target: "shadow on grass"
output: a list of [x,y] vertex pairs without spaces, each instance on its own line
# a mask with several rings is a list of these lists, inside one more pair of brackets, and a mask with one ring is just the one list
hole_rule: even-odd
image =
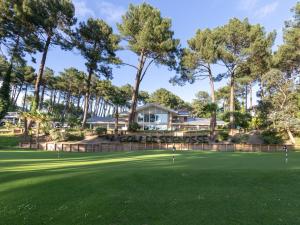
[[[300,180],[299,175],[300,153],[291,153],[290,164],[282,164],[282,154],[259,153],[261,154],[245,153],[180,152],[175,153],[175,164],[172,160],[173,156],[172,151],[151,151],[104,153],[61,153],[59,160],[56,152],[16,151],[0,151],[0,217],[4,223],[12,225],[17,224],[101,224],[105,225],[114,224],[130,225],[151,224],[224,224],[300,224],[297,215],[300,209],[297,197],[300,193]],[[280,213],[281,221],[277,220]]]
[[12,135],[0,134],[0,149],[7,149],[11,150],[12,149],[16,149],[18,147],[21,136],[17,135]]

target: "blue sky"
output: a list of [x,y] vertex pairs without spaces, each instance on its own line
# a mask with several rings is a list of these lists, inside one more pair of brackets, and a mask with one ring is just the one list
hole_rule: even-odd
[[[198,28],[213,28],[227,23],[230,18],[235,17],[242,19],[247,17],[251,23],[260,23],[269,31],[276,30],[278,33],[274,49],[282,42],[282,29],[285,21],[292,17],[290,10],[297,2],[294,0],[184,0],[154,0],[144,1],[134,0],[130,1],[124,0],[73,0],[76,8],[76,14],[79,20],[85,20],[89,17],[100,18],[105,20],[113,27],[115,32],[118,33],[117,29],[115,24],[121,21],[121,16],[127,10],[129,3],[138,4],[146,2],[160,9],[163,17],[168,17],[172,19],[172,28],[175,33],[175,37],[181,39],[181,46],[186,46],[186,41],[192,37]],[[188,84],[182,87],[172,86],[168,81],[175,73],[162,66],[154,66],[149,69],[147,74],[141,85],[141,89],[151,92],[159,88],[165,88],[175,93],[187,101],[191,101],[198,90],[209,91],[208,81],[199,81],[192,85]],[[81,70],[86,71],[84,59],[80,55],[78,51],[65,52],[57,48],[51,48],[46,62],[46,66],[51,68],[57,73],[68,67],[75,67]],[[131,67],[113,68],[114,77],[113,82],[116,85],[123,85],[127,83],[133,84],[135,72]],[[135,64],[137,63],[137,57],[128,51],[124,51],[117,53],[123,61]],[[217,88],[224,85],[227,81],[223,81],[216,84]],[[38,64],[41,57],[37,57]],[[37,68],[39,65],[33,65]]]

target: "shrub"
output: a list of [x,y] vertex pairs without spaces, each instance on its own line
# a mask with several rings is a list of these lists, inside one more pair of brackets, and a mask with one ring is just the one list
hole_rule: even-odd
[[50,139],[53,141],[63,141],[67,140],[65,132],[60,131],[62,130],[56,129],[52,129],[52,131],[51,129],[49,133],[50,135]]
[[73,128],[74,127],[79,127],[81,125],[81,121],[79,117],[78,119],[78,116],[71,115],[67,118],[67,122],[69,126]]
[[135,122],[130,124],[129,125],[128,130],[130,131],[134,131],[132,132],[139,130],[141,128],[139,124]]
[[49,135],[50,133],[51,127],[52,127],[50,122],[46,121],[46,122],[41,123],[40,127],[42,131],[45,135]]
[[69,141],[79,141],[84,139],[84,133],[82,132],[66,132],[66,140]]
[[107,133],[107,128],[101,127],[97,127],[95,130],[95,131],[97,134],[98,135],[103,135]]
[[[244,129],[248,128],[252,119],[251,115],[248,113],[244,113],[237,111],[236,111],[232,114],[234,114],[235,122],[236,127],[239,127]],[[231,121],[230,120],[230,112],[228,112],[223,115],[223,120],[227,122]]]
[[247,134],[237,134],[233,136],[231,141],[234,143],[240,144],[240,143],[244,144],[248,143],[249,135]]
[[229,136],[229,133],[226,131],[219,131],[217,135],[217,136],[216,140],[219,141],[224,141],[228,140]]
[[275,130],[266,130],[261,133],[262,140],[263,140],[265,144],[282,144],[283,142],[283,140],[282,135]]
[[84,133],[80,131],[78,132],[79,131],[74,132],[70,132],[65,130],[57,129],[54,129],[50,130],[50,139],[53,141],[79,141],[84,139]]

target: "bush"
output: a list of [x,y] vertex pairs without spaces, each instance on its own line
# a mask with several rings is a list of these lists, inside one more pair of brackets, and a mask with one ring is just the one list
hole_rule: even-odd
[[95,130],[95,131],[97,134],[98,135],[103,135],[107,133],[107,128],[101,127],[97,127]]
[[[236,127],[242,128],[244,129],[248,128],[251,122],[252,118],[250,114],[248,113],[244,113],[237,111],[236,110],[233,114],[235,119],[235,123]],[[223,120],[227,122],[230,122],[230,112],[228,112],[223,115]]]
[[80,117],[79,119],[78,116],[71,115],[67,118],[67,122],[69,126],[73,128],[74,127],[80,127],[81,123]]
[[131,131],[135,132],[136,131],[140,129],[141,128],[139,124],[135,122],[130,124],[129,125],[128,130]]
[[50,130],[50,139],[53,141],[79,141],[84,139],[84,133],[80,131],[72,132],[67,131],[59,129],[52,129],[54,130]]
[[284,142],[282,138],[282,135],[278,132],[275,130],[266,130],[261,133],[262,140],[263,140],[265,144],[282,144]]
[[48,122],[45,122],[41,123],[40,127],[42,131],[45,135],[49,135],[50,133],[51,127],[52,127],[50,122],[46,121]]
[[52,129],[52,131],[51,129],[49,133],[50,135],[50,139],[53,141],[63,141],[67,140],[65,133],[58,129]]
[[239,144],[241,143],[244,144],[248,143],[249,135],[247,134],[237,134],[233,136],[231,141],[234,143]]
[[66,132],[66,140],[69,141],[79,141],[84,139],[84,133],[82,132]]
[[226,131],[219,131],[217,135],[217,136],[216,140],[219,141],[224,141],[228,140],[229,136],[229,133]]

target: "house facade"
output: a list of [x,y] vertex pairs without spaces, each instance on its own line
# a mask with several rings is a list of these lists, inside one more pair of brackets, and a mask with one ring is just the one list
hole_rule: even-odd
[[[135,120],[140,126],[142,130],[159,130],[163,131],[170,130],[168,131],[187,130],[196,130],[207,129],[209,128],[210,120],[206,118],[197,118],[191,117],[189,112],[184,110],[178,111],[171,109],[155,103],[149,103],[145,105],[137,108],[136,113]],[[91,127],[105,127],[109,130],[114,129],[115,123],[115,118],[111,117],[93,117],[87,120],[87,124],[90,124]],[[127,130],[127,123],[128,113],[126,112],[120,114],[119,119],[119,130]],[[217,125],[222,126],[226,126],[226,123],[222,121],[217,121]]]

